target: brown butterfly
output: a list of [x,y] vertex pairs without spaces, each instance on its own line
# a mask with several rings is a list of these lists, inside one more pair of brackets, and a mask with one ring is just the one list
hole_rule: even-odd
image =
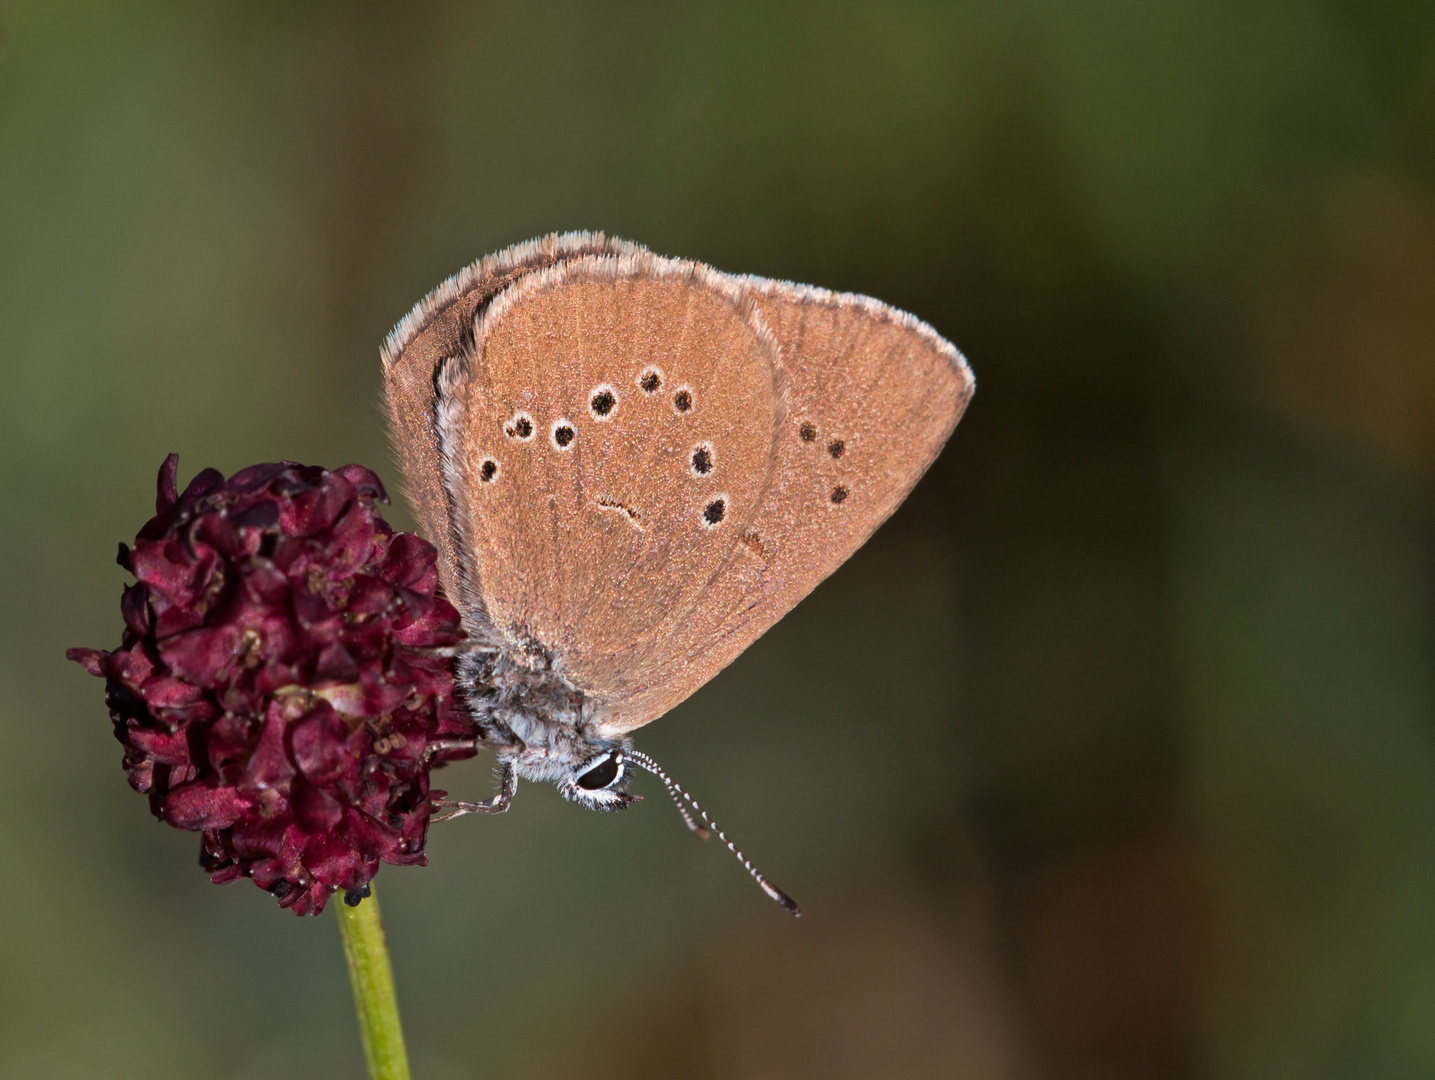
[[[850,556],[895,509],[939,453],[972,396],[975,381],[962,355],[925,323],[868,297],[717,271],[701,263],[657,256],[637,245],[584,232],[544,237],[488,256],[441,284],[396,326],[383,347],[387,410],[419,527],[437,545],[442,585],[461,611],[469,640],[457,661],[458,681],[485,745],[497,752],[500,792],[488,802],[449,804],[450,814],[505,811],[521,778],[553,782],[565,797],[599,811],[625,808],[631,762],[662,778],[693,831],[706,835],[682,804],[685,798],[710,827],[712,821],[651,759],[633,749],[631,733],[673,708],[716,674]],[[764,890],[796,913],[796,905],[742,859]]]

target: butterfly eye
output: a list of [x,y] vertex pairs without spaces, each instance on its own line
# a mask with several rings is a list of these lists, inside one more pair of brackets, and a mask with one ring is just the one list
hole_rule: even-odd
[[600,760],[598,764],[576,777],[577,786],[586,790],[598,790],[607,787],[617,780],[621,772],[620,756],[616,753],[612,753]]

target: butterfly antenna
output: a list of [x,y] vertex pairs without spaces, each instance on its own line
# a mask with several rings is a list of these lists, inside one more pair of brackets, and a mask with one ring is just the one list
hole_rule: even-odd
[[[800,917],[801,909],[791,897],[771,883],[747,858],[716,824],[689,793],[674,781],[658,764],[645,754],[627,749],[623,755],[657,777],[664,783],[690,830],[703,839],[707,839],[710,833],[715,834],[728,849],[740,862],[749,874],[766,894],[794,916]],[[685,803],[690,805],[706,826],[698,825],[689,812]]]
[[644,755],[628,750],[627,756],[632,757],[649,771],[660,778],[666,787],[685,823],[692,833],[702,840],[708,840],[711,834],[709,829],[700,824],[692,817],[684,800],[686,792],[681,788],[651,759]]

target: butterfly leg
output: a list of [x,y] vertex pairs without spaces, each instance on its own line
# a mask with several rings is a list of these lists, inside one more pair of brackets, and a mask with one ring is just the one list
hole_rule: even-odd
[[432,820],[442,821],[471,813],[495,814],[505,812],[508,808],[517,790],[518,776],[510,761],[503,761],[500,766],[499,792],[491,799],[479,802],[465,802],[453,800],[445,800],[439,803],[437,808],[442,812]]
[[431,762],[433,758],[442,753],[453,751],[472,751],[476,752],[480,744],[480,740],[473,738],[451,739],[434,740],[427,743],[424,752],[426,760]]

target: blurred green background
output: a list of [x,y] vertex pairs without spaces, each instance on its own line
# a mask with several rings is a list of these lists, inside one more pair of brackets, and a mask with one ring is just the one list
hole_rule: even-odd
[[[176,449],[183,474],[276,459],[373,465],[398,490],[378,408],[378,342],[441,279],[486,252],[552,230],[592,227],[721,267],[870,293],[923,316],[969,355],[981,384],[968,418],[908,504],[851,562],[726,672],[639,738],[808,911],[793,924],[719,850],[690,840],[660,792],[624,816],[590,815],[526,784],[510,814],[435,828],[429,869],[385,869],[379,879],[417,1078],[547,1077],[1392,1078],[1435,1076],[1435,7],[1424,0],[1213,2],[515,4],[8,0],[0,9],[0,556],[8,578],[0,669],[0,1077],[352,1078],[363,1069],[332,916],[297,920],[249,885],[211,886],[196,864],[199,839],[160,826],[126,786],[97,682],[61,657],[67,645],[115,646],[122,573],[111,558],[150,513],[155,470]],[[488,793],[487,767],[448,768],[440,782],[467,797]]]

